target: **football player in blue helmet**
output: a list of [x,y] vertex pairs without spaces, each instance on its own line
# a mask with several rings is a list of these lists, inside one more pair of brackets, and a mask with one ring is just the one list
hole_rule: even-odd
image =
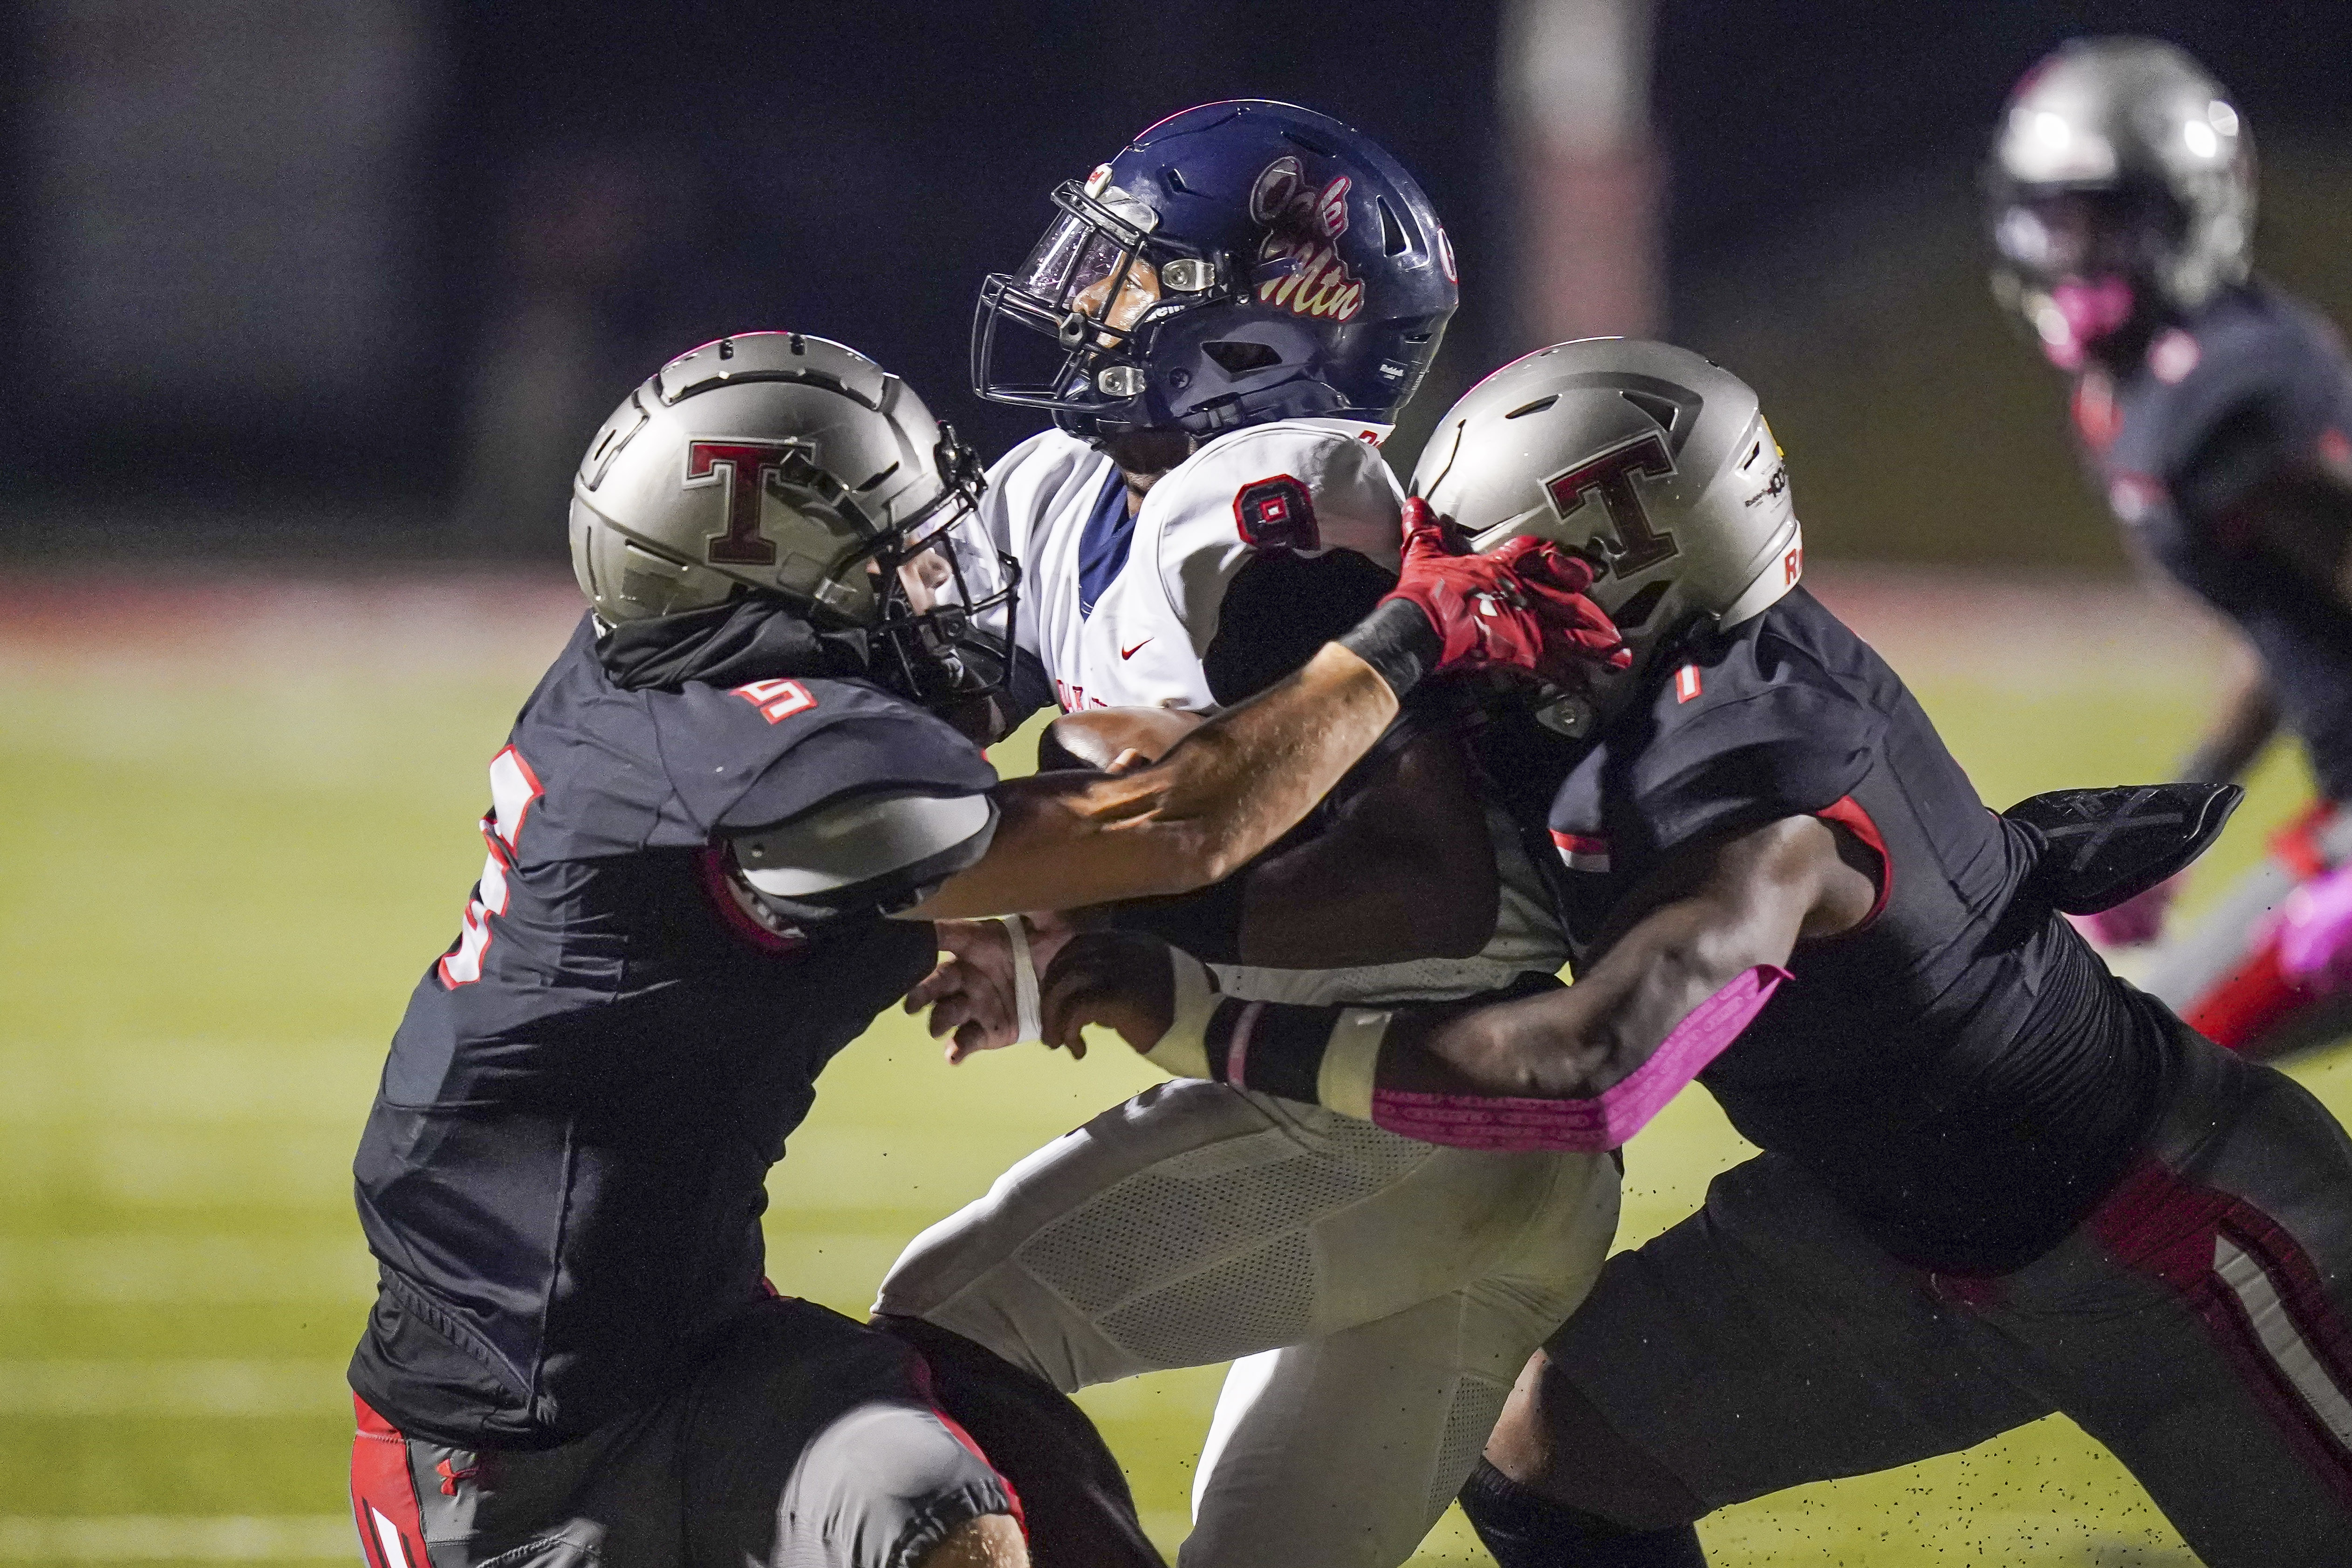
[[973,390],[988,401],[1049,410],[1062,429],[1091,439],[1178,429],[1198,438],[1273,420],[1327,416],[1386,426],[1420,385],[1459,299],[1452,248],[1425,195],[1397,161],[1369,137],[1325,115],[1276,100],[1235,100],[1190,109],[1155,123],[1084,181],[1066,181],[1053,193],[1057,216],[1020,270],[986,279],[971,339]]
[[[1234,1363],[1199,1463],[1182,1568],[1379,1568],[1408,1559],[1459,1489],[1526,1359],[1591,1286],[1614,1234],[1619,1173],[1604,1154],[1442,1152],[1339,1113],[1195,1083],[1158,1085],[1018,1163],[990,1193],[919,1237],[883,1282],[874,1320],[923,1352],[941,1396],[1059,1540],[1119,1511],[1126,1488],[1038,1397],[1175,1367]],[[1192,724],[1284,679],[1331,627],[1352,626],[1395,579],[1401,533],[1440,535],[1426,509],[1412,511],[1378,445],[1429,363],[1457,297],[1449,247],[1425,197],[1383,151],[1330,119],[1284,104],[1234,101],[1175,115],[1055,196],[1060,212],[1024,268],[984,284],[974,338],[981,394],[1053,413],[1055,421],[995,462],[977,513],[990,547],[1017,560],[1025,595],[1013,646],[1013,703],[1060,706],[1040,754],[1095,767],[1160,753]],[[1551,985],[1568,951],[1539,866],[1547,792],[1521,822],[1482,780],[1529,771],[1473,757],[1466,714],[1417,708],[1314,824],[1202,897],[1088,911],[1084,921],[1139,921],[1178,939],[1203,995],[1374,1005]],[[1034,1036],[1035,972],[1077,924],[1033,901],[1006,922],[940,927],[951,960],[909,994],[958,1056]],[[1105,1289],[1102,1258],[1129,1258]]]

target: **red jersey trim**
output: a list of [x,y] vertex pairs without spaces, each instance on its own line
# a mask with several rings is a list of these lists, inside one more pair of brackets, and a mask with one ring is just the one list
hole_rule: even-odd
[[1882,836],[1865,809],[1848,795],[1812,814],[1817,817],[1847,828],[1878,858],[1877,895],[1866,916],[1853,930],[1856,932],[1869,926],[1885,910],[1892,890],[1893,865]]

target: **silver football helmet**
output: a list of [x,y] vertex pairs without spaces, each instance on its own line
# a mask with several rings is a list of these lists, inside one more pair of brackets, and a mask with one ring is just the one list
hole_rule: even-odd
[[[2252,136],[2221,85],[2181,49],[2155,39],[2118,37],[2071,40],[2036,65],[2011,92],[1986,174],[1996,260],[1992,285],[2002,302],[2021,316],[2062,363],[2078,356],[2069,346],[2119,328],[2118,312],[2156,305],[2188,310],[2248,274],[2256,198]],[[2110,279],[2111,307],[2077,291]],[[2126,302],[2117,289],[2143,291],[2151,298]]]
[[1445,414],[1423,451],[1411,489],[1486,550],[1521,533],[1549,539],[1588,558],[1597,574],[1590,594],[1615,620],[1634,658],[1627,672],[1601,677],[1590,694],[1562,698],[1540,716],[1568,735],[1587,734],[1670,648],[1696,629],[1734,626],[1759,614],[1794,587],[1802,572],[1802,538],[1781,453],[1748,384],[1694,353],[1654,341],[1600,337],[1540,349],[1491,374]]
[[845,345],[804,334],[765,331],[719,339],[672,360],[627,397],[593,439],[573,482],[569,539],[576,578],[600,617],[612,624],[711,607],[747,592],[777,595],[820,626],[866,628],[919,688],[945,684],[965,693],[999,685],[1007,672],[1017,565],[986,544],[972,513],[984,479],[979,460],[904,383]]

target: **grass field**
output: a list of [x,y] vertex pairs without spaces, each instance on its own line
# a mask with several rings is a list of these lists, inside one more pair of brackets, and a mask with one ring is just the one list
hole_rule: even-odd
[[[537,582],[104,584],[96,593],[0,577],[0,1563],[349,1560],[343,1491],[350,1416],[341,1374],[373,1278],[349,1209],[347,1163],[389,1034],[414,979],[450,938],[478,858],[485,763],[575,612],[567,586]],[[2052,593],[1848,575],[1824,591],[1904,668],[1994,805],[2052,785],[2158,776],[2178,751],[2200,703],[2211,647],[2114,589]],[[772,1184],[771,1271],[785,1288],[856,1312],[904,1239],[976,1194],[1011,1160],[1149,1081],[1150,1071],[1116,1049],[1077,1064],[1036,1053],[946,1068],[914,1026],[893,1016],[840,1059]],[[1725,1512],[1704,1528],[1718,1564],[2179,1564],[2190,1559],[2126,1475],[2065,1422],[2051,1420],[1967,1454],[1879,1477],[1813,1487]],[[1155,1534],[1172,1550],[1217,1374],[1205,1370],[1090,1393],[1085,1400],[1129,1468]],[[1742,1147],[1696,1090],[1631,1148],[1627,1244],[1677,1219]],[[2201,884],[2208,896],[2300,799],[2295,764],[2275,757]],[[2352,1068],[2318,1056],[2294,1068],[2341,1110],[2352,1107]],[[1484,1561],[1451,1519],[1420,1561]]]

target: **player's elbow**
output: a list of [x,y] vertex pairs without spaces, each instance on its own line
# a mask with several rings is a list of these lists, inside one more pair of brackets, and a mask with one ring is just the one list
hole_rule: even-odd
[[1252,848],[1231,825],[1214,822],[1194,822],[1177,825],[1171,836],[1179,841],[1170,850],[1174,874],[1183,879],[1181,885],[1171,886],[1170,892],[1185,892],[1219,883],[1240,871],[1252,858]]

